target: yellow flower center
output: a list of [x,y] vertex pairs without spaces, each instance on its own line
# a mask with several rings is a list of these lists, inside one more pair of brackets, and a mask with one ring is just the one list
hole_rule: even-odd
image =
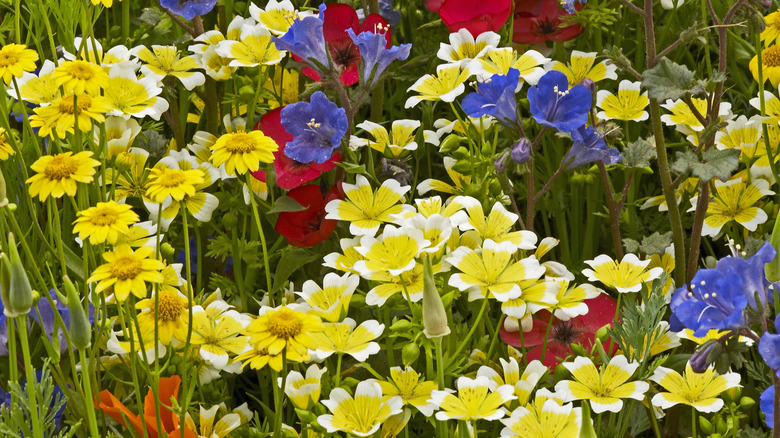
[[168,168],[163,170],[159,175],[157,179],[157,183],[167,188],[176,187],[182,184],[187,181],[186,175],[184,171],[180,169],[172,169]]
[[78,170],[78,162],[72,156],[59,155],[61,156],[56,156],[49,162],[44,170],[44,175],[50,180],[59,180],[68,178]]
[[246,153],[254,151],[256,148],[256,142],[250,134],[240,132],[232,135],[226,144],[226,149],[231,153]]
[[89,63],[85,61],[73,61],[67,68],[67,73],[74,78],[78,80],[88,81],[94,77],[94,73]]
[[780,66],[780,47],[775,45],[770,47],[763,51],[762,56],[763,64],[768,67],[776,67]]
[[91,222],[98,226],[107,226],[116,223],[118,216],[117,212],[113,208],[109,207],[98,207],[94,214],[91,217]]
[[182,306],[180,301],[175,293],[161,293],[159,298],[158,307],[158,319],[162,321],[176,321],[181,315]]
[[115,260],[111,266],[111,275],[120,280],[124,280],[133,279],[142,272],[142,261],[136,257],[130,256],[124,256]]
[[18,62],[18,58],[16,53],[8,53],[0,52],[0,67],[7,67],[15,64]]
[[72,94],[61,99],[58,107],[61,113],[74,114],[74,102],[78,108],[78,112],[81,113],[89,109],[92,103],[92,99],[89,95],[83,94],[77,97]]
[[293,338],[294,337],[302,332],[303,325],[301,321],[290,309],[283,308],[268,317],[267,323],[270,332],[277,337],[285,339]]

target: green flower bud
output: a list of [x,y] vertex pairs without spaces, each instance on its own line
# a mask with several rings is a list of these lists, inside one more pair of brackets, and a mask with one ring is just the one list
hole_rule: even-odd
[[430,257],[426,256],[424,259],[424,274],[423,278],[424,282],[423,295],[423,318],[424,334],[429,338],[444,336],[450,333],[450,329],[447,323],[447,316],[439,293],[435,285]]
[[79,350],[87,349],[91,344],[92,329],[79,297],[78,293],[75,286],[71,281],[67,275],[63,279],[68,300],[67,304],[70,311],[70,327],[69,332],[71,340],[73,346]]
[[165,259],[169,259],[175,256],[175,248],[168,243],[169,242],[165,242],[160,245],[160,250],[161,256]]
[[461,174],[468,174],[471,172],[473,165],[471,161],[465,160],[459,160],[453,165],[452,170]]
[[740,407],[746,410],[751,408],[756,404],[755,400],[749,397],[742,397],[739,401],[739,403]]
[[0,301],[2,301],[3,306],[10,302],[10,262],[8,256],[3,252],[0,256]]
[[33,291],[16,247],[16,243],[12,233],[9,233],[8,245],[9,249],[10,275],[10,285],[9,298],[5,305],[5,309],[4,313],[9,317],[14,317],[28,314],[32,306],[33,300]]
[[406,366],[410,366],[415,362],[416,362],[420,355],[420,349],[418,345],[414,342],[408,342],[402,349],[402,363]]
[[582,404],[582,422],[580,431],[579,438],[597,438],[592,422],[589,403],[585,400]]
[[390,328],[391,331],[396,332],[404,332],[409,330],[413,327],[410,321],[406,319],[400,319],[392,324]]
[[713,426],[716,428],[716,432],[720,434],[725,435],[728,430],[726,422],[724,421],[722,417],[718,414],[714,420]]
[[0,174],[0,208],[5,207],[9,202],[6,191],[6,181],[1,171]]
[[449,134],[440,144],[440,152],[443,154],[448,154],[456,151],[460,146],[462,138],[454,134]]
[[712,433],[713,429],[711,422],[704,417],[699,417],[699,422],[701,429],[706,435],[710,435]]

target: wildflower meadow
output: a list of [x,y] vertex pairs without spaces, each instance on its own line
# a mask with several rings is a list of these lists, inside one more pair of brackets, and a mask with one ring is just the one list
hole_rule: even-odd
[[101,0],[0,0],[0,420],[0,436],[33,438],[476,437],[573,438],[780,438],[780,4],[773,0]]

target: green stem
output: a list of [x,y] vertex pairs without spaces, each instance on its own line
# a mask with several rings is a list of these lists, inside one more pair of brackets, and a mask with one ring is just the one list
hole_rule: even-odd
[[284,394],[284,387],[286,383],[287,372],[286,371],[286,348],[282,354],[282,368],[281,372],[283,372],[281,388],[278,388],[277,380],[274,375],[272,377],[273,381],[271,382],[275,389],[276,396],[275,400],[274,427],[273,438],[280,438],[282,432],[283,405],[282,405]]
[[[193,312],[194,300],[191,273],[191,264],[188,219],[188,210],[185,202],[181,202],[183,221],[183,227],[185,254],[185,271],[186,289],[188,304],[188,328],[183,353],[185,359],[189,357],[189,352],[191,344],[191,340],[193,323]],[[179,414],[179,424],[185,424],[185,417],[192,392],[191,386],[195,383],[193,380],[189,369],[182,374],[182,386],[186,389],[184,399],[180,404],[181,411]],[[181,438],[185,438],[186,427],[181,427]]]
[[89,373],[90,368],[88,359],[85,353],[84,349],[79,349],[79,355],[81,364],[82,376],[82,380],[85,396],[85,406],[87,413],[90,432],[92,438],[100,438],[98,430],[95,412],[91,404],[94,398],[91,386],[91,377]]
[[32,365],[28,337],[28,330],[26,325],[27,321],[27,314],[13,318],[18,322],[20,339],[25,367],[27,381],[26,388],[29,404],[29,408],[33,429],[33,434],[34,438],[43,438],[43,433],[39,419],[38,403],[35,386],[37,382],[34,369]]
[[[542,348],[541,358],[540,359],[543,364],[544,362],[545,356],[547,348],[547,343],[549,335],[552,325],[554,317],[554,313],[551,313],[550,316],[543,341]],[[522,325],[520,331],[522,332]]]
[[[269,295],[269,301],[273,307],[277,305],[272,294],[272,286],[268,255],[266,240],[264,233],[255,198],[254,193],[248,180],[247,183],[253,215],[261,240],[263,255],[263,260],[266,279],[267,291]],[[252,176],[247,175],[247,178]]]
[[696,421],[696,410],[692,405],[691,408],[691,416],[692,434],[692,438],[698,438],[697,426]]
[[478,327],[480,327],[482,318],[485,313],[488,302],[488,298],[484,298],[483,304],[478,315],[476,319],[473,323],[470,330],[465,337],[458,346],[454,353],[450,355],[450,359],[447,364],[446,368],[449,368],[459,357],[459,355],[466,346]]
[[[9,373],[10,377],[10,381],[18,383],[18,356],[16,351],[15,326],[15,322],[14,317],[10,319],[7,319],[8,323],[7,325],[8,331],[8,340],[9,364],[10,368]],[[16,404],[15,397],[12,392],[12,406]]]
[[123,43],[125,43],[129,40],[130,34],[130,0],[123,0],[121,9],[122,17],[121,26]]

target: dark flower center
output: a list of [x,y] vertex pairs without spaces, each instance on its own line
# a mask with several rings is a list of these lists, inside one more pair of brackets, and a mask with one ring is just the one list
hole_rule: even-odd
[[578,330],[575,329],[571,321],[560,321],[556,324],[555,324],[551,330],[552,339],[567,345],[575,341],[575,338],[580,334]]
[[345,68],[354,63],[357,63],[360,59],[360,53],[358,47],[353,44],[351,40],[347,38],[348,39],[340,39],[329,43],[332,58],[337,65],[344,66]]

